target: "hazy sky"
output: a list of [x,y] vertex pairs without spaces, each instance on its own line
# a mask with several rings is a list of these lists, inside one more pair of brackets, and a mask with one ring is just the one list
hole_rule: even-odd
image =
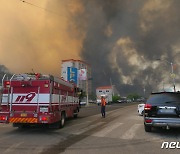
[[[80,58],[79,53],[82,47],[82,36],[76,33],[76,31],[72,25],[71,20],[71,8],[70,3],[68,4],[63,0],[58,3],[58,7],[56,7],[57,3],[54,3],[50,9],[49,7],[50,12],[44,10],[22,2],[19,0],[0,0],[0,64],[4,65],[11,71],[17,73],[26,72],[30,72],[33,68],[35,72],[49,73],[59,75],[60,73],[60,65],[62,59],[66,59],[73,58],[78,59]],[[26,2],[32,3],[43,8],[47,8],[48,0],[27,0]]]
[[171,68],[170,64],[164,61],[159,62],[155,61],[158,57],[176,64],[174,71],[176,75],[176,80],[177,87],[180,82],[179,76],[180,74],[180,19],[180,0],[25,0],[33,5],[28,4],[18,0],[0,0],[0,65],[4,65],[12,72],[18,73],[25,72],[30,72],[33,68],[35,72],[40,72],[49,74],[60,75],[60,70],[61,60],[66,59],[81,59],[86,61],[92,66],[93,82],[94,87],[108,85],[112,82],[122,94],[136,91],[143,94],[145,88],[149,92],[155,89],[162,88],[164,84],[167,88],[172,87]]

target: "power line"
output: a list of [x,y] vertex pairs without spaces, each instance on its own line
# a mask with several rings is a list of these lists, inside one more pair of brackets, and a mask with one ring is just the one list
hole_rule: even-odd
[[59,14],[53,11],[47,9],[39,6],[32,3],[30,3],[24,0],[19,0],[24,3],[25,3],[34,7],[36,7],[43,10],[57,15],[60,16]]

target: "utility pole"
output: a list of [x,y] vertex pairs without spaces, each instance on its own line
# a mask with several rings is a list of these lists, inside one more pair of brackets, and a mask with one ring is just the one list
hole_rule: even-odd
[[164,86],[164,80],[163,83],[163,91],[165,91]]
[[170,62],[167,60],[156,59],[156,60],[165,61],[171,65],[171,76],[173,80],[173,86],[174,92],[176,92],[175,81],[174,67],[172,66],[174,65],[173,62]]
[[[171,61],[170,65],[171,63],[171,70],[172,74],[171,75],[173,79],[173,84],[174,92],[176,92],[175,81],[175,77],[173,64]],[[168,61],[167,60],[167,62],[168,62]]]
[[87,97],[89,97],[88,92],[89,94],[88,87],[88,70],[86,65],[86,97],[87,101],[86,99],[87,105],[89,105],[89,101],[88,103],[89,98]]

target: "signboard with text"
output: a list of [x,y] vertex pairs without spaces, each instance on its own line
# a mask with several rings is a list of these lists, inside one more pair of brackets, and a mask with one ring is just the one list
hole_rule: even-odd
[[67,77],[68,81],[70,81],[76,84],[77,84],[78,75],[78,71],[77,68],[69,67],[67,69]]

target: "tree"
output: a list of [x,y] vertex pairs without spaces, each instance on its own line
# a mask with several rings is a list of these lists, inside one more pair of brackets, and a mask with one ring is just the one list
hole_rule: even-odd
[[130,93],[127,97],[128,99],[133,100],[133,101],[138,99],[139,98],[141,97],[137,94],[135,93],[131,94]]
[[112,96],[112,102],[116,102],[121,99],[121,97],[117,95],[113,95],[115,96]]

